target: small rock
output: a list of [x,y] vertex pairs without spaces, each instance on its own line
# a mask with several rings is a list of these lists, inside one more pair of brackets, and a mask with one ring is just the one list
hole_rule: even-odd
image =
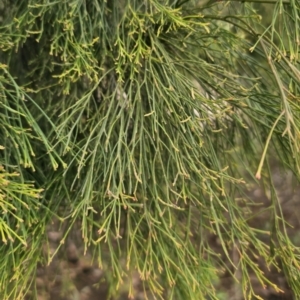
[[48,234],[48,238],[51,242],[55,242],[55,243],[60,241],[62,237],[62,233],[57,231],[49,231]]
[[256,198],[260,198],[264,196],[265,196],[264,193],[264,191],[260,188],[258,188],[253,191],[253,196]]
[[78,263],[79,260],[78,251],[76,246],[73,242],[69,244],[66,251],[67,253],[67,257],[68,261],[75,264]]
[[45,287],[45,280],[41,278],[37,277],[35,281],[36,285],[37,288],[40,289]]
[[84,287],[80,292],[80,300],[89,300],[91,296],[92,292],[91,288],[88,286]]

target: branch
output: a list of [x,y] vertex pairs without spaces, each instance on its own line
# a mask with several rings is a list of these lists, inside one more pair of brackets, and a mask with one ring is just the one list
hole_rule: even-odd
[[[279,2],[282,4],[291,4],[291,1],[289,0],[284,0],[280,1],[276,0],[230,0],[226,1],[227,2],[234,2],[251,3],[270,4],[277,4]],[[224,0],[217,0],[217,2],[225,2]]]

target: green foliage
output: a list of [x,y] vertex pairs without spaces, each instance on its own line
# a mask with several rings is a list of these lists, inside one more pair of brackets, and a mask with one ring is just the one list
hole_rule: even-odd
[[[217,299],[213,285],[220,272],[228,268],[228,262],[242,271],[242,286],[245,299],[254,295],[248,271],[253,270],[262,285],[273,285],[265,276],[253,258],[259,256],[268,264],[277,266],[279,258],[294,293],[300,296],[299,249],[294,246],[287,235],[279,202],[274,192],[268,209],[272,227],[271,232],[251,227],[247,221],[252,218],[245,211],[245,206],[253,204],[243,193],[248,176],[268,181],[274,191],[266,158],[272,146],[278,160],[299,176],[300,118],[299,25],[300,5],[294,0],[287,4],[278,1],[268,7],[273,14],[269,24],[254,10],[260,5],[244,2],[162,1],[158,0],[86,1],[23,0],[14,2],[2,0],[4,13],[0,33],[0,122],[1,146],[0,159],[3,170],[0,174],[0,203],[4,213],[0,220],[2,240],[0,289],[4,298],[20,299],[39,258],[47,223],[55,216],[68,225],[67,233],[74,223],[80,221],[85,250],[92,249],[100,266],[109,267],[117,286],[135,269],[146,285],[159,299]],[[208,242],[210,233],[218,237],[228,261],[224,261]],[[237,265],[231,258],[232,247],[238,248],[239,260]],[[42,197],[36,197],[42,190]]]

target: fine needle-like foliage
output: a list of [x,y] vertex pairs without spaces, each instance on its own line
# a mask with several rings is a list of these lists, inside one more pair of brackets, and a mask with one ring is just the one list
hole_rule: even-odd
[[[217,299],[214,283],[224,270],[241,270],[240,282],[245,299],[255,298],[249,274],[254,273],[262,285],[277,287],[265,276],[257,262],[257,256],[267,265],[282,269],[296,297],[300,297],[300,253],[287,234],[286,225],[270,174],[268,159],[270,154],[299,178],[300,164],[300,4],[297,0],[252,1],[107,0],[1,0],[0,5],[1,12],[0,37],[0,203],[1,210],[0,225],[0,299],[22,299],[28,290],[37,264],[40,260],[47,225],[54,217],[68,226],[62,244],[73,225],[80,223],[85,251],[92,251],[94,259],[111,274],[111,284],[118,287],[136,271],[148,290],[158,299]],[[270,229],[250,227],[252,201],[243,193],[249,179],[264,181],[271,191],[271,200],[268,206]],[[211,234],[219,238],[226,261],[208,242]],[[238,260],[232,261],[232,248],[237,249]],[[134,297],[132,290],[129,286],[129,296]]]

